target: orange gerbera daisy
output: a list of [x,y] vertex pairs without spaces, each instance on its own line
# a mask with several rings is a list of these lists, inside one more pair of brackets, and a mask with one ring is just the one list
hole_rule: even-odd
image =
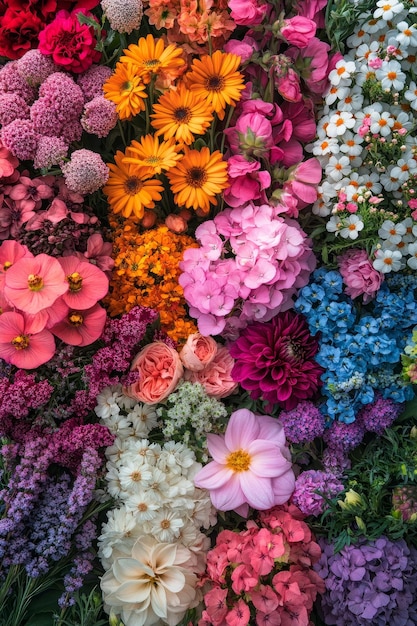
[[140,142],[133,140],[129,147],[129,153],[123,160],[124,163],[129,163],[146,168],[149,175],[160,174],[163,170],[167,170],[176,165],[183,155],[178,152],[183,147],[176,143],[175,139],[159,142],[158,137],[149,134],[141,137]]
[[235,106],[235,103],[239,101],[241,96],[241,91],[245,88],[243,75],[237,71],[242,58],[232,53],[225,53],[218,50],[211,55],[204,55],[201,59],[194,59],[191,67],[191,71],[185,75],[185,79],[187,87],[196,94],[203,98],[212,105],[220,120],[223,120],[225,116],[225,109],[227,105]]
[[159,201],[162,197],[163,185],[158,179],[150,179],[149,174],[149,168],[140,167],[136,165],[124,163],[125,156],[130,152],[128,148],[125,153],[117,151],[115,157],[115,164],[108,163],[110,172],[108,181],[103,190],[114,213],[120,213],[126,218],[132,215],[139,219],[143,217],[145,209],[153,209],[155,206],[155,201]]
[[106,99],[110,100],[116,104],[116,110],[121,120],[127,120],[145,110],[144,99],[148,97],[145,90],[146,88],[140,76],[137,75],[134,67],[118,62],[112,76],[103,84],[104,95]]
[[221,193],[228,185],[227,164],[222,158],[222,154],[219,150],[211,153],[207,147],[203,147],[200,151],[184,147],[185,153],[181,161],[173,168],[167,174],[176,205],[195,209],[207,214],[210,209],[210,204],[217,205],[216,194]]
[[181,83],[176,91],[169,90],[159,98],[158,103],[153,106],[155,113],[151,115],[153,119],[151,123],[154,128],[157,129],[156,136],[163,134],[165,141],[173,137],[178,141],[182,142],[188,145],[194,141],[194,135],[203,135],[213,120],[212,107],[207,104],[207,100],[190,91]]
[[177,76],[179,68],[185,64],[185,60],[181,57],[183,49],[174,44],[170,44],[166,47],[162,38],[156,39],[150,34],[145,37],[140,38],[137,44],[132,44],[124,51],[125,55],[121,57],[121,61],[134,66],[135,70],[142,78],[145,83],[150,82],[152,74],[158,74],[162,72],[173,73]]

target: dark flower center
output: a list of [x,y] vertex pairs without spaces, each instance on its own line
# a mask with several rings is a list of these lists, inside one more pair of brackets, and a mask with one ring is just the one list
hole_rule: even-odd
[[190,120],[191,114],[190,109],[187,107],[179,107],[175,109],[174,113],[174,117],[177,122],[186,123]]
[[284,343],[283,348],[286,358],[299,362],[305,360],[305,350],[303,346],[292,338],[288,338],[288,340]]
[[124,185],[124,189],[128,195],[134,195],[138,193],[142,188],[143,187],[143,183],[139,178],[135,176],[131,176],[125,181]]
[[224,78],[221,76],[217,75],[213,75],[209,77],[208,78],[206,82],[206,87],[208,91],[214,91],[218,92],[222,90],[224,87]]
[[207,180],[207,174],[204,168],[200,167],[191,167],[188,171],[186,180],[187,184],[193,187],[202,187]]

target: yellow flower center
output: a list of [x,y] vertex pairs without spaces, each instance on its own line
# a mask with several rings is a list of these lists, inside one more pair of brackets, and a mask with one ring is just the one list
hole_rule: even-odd
[[76,327],[82,325],[83,321],[83,316],[79,313],[72,312],[68,319],[68,320],[70,324]]
[[206,89],[209,91],[213,91],[218,92],[224,89],[224,82],[225,82],[223,77],[218,75],[212,75],[207,78],[206,83]]
[[251,458],[249,453],[241,449],[236,451],[229,454],[226,459],[226,466],[235,472],[241,472],[246,471],[249,469],[251,462]]
[[43,287],[44,285],[42,277],[38,275],[34,274],[30,274],[28,277],[28,286],[31,291],[36,291],[34,292],[40,291]]
[[3,266],[3,270],[5,271],[9,269],[12,265],[12,263],[8,261],[6,261]]
[[160,525],[162,529],[166,529],[170,528],[171,525],[169,520],[162,520],[160,524]]
[[196,187],[202,187],[207,180],[207,174],[204,168],[198,167],[193,167],[188,170],[187,174],[186,181],[189,186]]
[[67,276],[66,278],[69,284],[69,288],[71,292],[77,292],[81,290],[82,286],[82,282],[83,280],[81,275],[77,272],[73,272],[73,273]]
[[15,348],[17,350],[22,350],[28,348],[29,344],[29,337],[26,335],[19,335],[13,339],[11,343]]

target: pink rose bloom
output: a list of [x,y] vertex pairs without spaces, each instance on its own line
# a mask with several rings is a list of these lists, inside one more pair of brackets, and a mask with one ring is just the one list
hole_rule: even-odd
[[187,341],[180,352],[179,355],[184,367],[191,371],[197,372],[203,370],[206,366],[212,362],[217,352],[218,348],[217,344],[212,337],[206,337],[197,332],[188,337]]
[[214,506],[220,511],[234,510],[247,517],[249,506],[257,510],[267,510],[278,504],[283,504],[288,500],[294,490],[295,478],[288,450],[286,446],[284,430],[279,420],[268,416],[257,415],[246,409],[241,409],[232,413],[224,435],[207,434],[208,450],[214,460],[199,471],[193,480],[196,486],[208,490]]
[[256,0],[229,0],[228,5],[231,11],[231,16],[237,25],[252,26],[259,24],[263,21],[268,9],[268,5]]
[[312,20],[308,18],[300,16],[296,16],[284,21],[285,26],[282,28],[281,33],[288,43],[297,47],[302,48],[306,47],[311,39],[315,36],[316,30],[316,23]]
[[101,53],[95,49],[97,42],[93,27],[86,24],[80,24],[77,15],[82,13],[94,19],[94,16],[83,10],[78,10],[71,13],[64,11],[58,11],[54,20],[43,29],[39,34],[39,49],[42,54],[51,55],[54,63],[59,66],[68,71],[76,73],[83,73],[94,63],[99,62],[101,57]]
[[238,383],[232,379],[231,372],[234,365],[234,360],[226,347],[217,344],[217,353],[207,366],[203,369],[199,371],[185,371],[184,376],[185,380],[201,383],[208,395],[217,399],[225,398],[230,395],[236,390]]
[[339,269],[346,286],[345,293],[353,299],[363,294],[363,302],[366,304],[375,297],[384,279],[384,275],[373,268],[372,264],[365,250],[352,249],[347,251],[338,259]]
[[139,372],[139,380],[128,387],[126,391],[129,396],[147,404],[155,404],[165,399],[168,395],[174,391],[183,374],[183,366],[177,351],[162,342],[154,342],[144,347],[133,360],[131,367],[131,371]]

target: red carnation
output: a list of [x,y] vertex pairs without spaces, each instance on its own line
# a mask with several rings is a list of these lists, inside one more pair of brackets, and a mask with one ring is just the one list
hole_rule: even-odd
[[94,28],[85,24],[80,24],[77,16],[82,13],[91,17],[95,17],[84,10],[70,12],[64,11],[58,11],[56,18],[39,33],[39,49],[43,54],[52,56],[52,59],[56,65],[61,66],[66,70],[76,73],[80,73],[84,72],[94,63],[98,62],[101,56],[100,52],[95,50],[96,42]]
[[235,358],[235,364],[232,370],[232,378],[250,392],[250,396],[254,399],[262,398],[272,404],[277,404],[285,410],[292,410],[300,401],[313,397],[321,384],[320,377],[324,370],[313,359],[319,348],[318,340],[311,336],[307,323],[302,315],[290,310],[279,314],[268,322],[254,322],[241,332],[241,336],[230,347],[230,354]]
[[11,60],[15,60],[21,58],[28,50],[37,46],[39,33],[45,23],[36,15],[28,10],[16,10],[9,7],[0,19],[0,56],[4,56]]

